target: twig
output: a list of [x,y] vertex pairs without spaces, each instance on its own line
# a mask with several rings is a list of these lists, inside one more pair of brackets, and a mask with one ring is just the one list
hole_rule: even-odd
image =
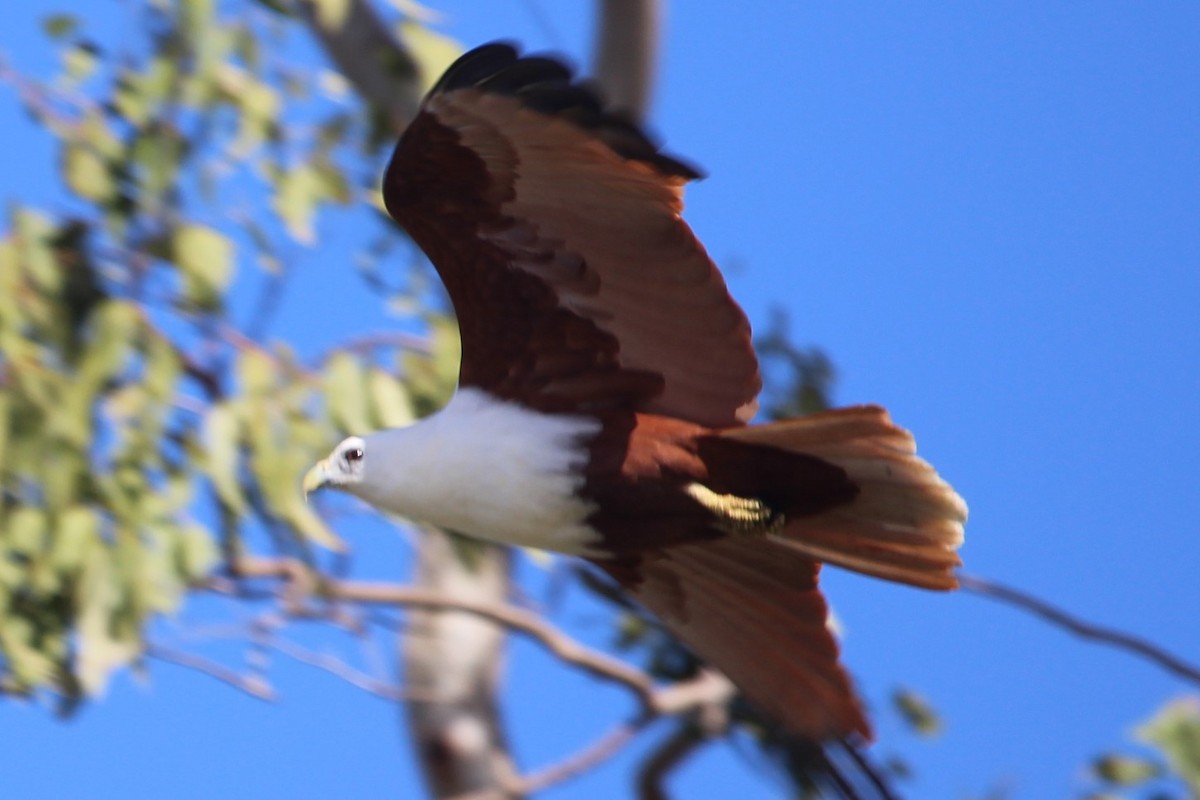
[[271,636],[259,642],[264,646],[276,651],[294,660],[329,673],[371,694],[393,702],[418,699],[438,699],[422,697],[419,693],[396,686],[356,669],[340,658],[327,654],[317,653],[280,637]]
[[[694,712],[686,727],[704,736],[724,731],[728,723],[727,704],[736,691],[732,683],[722,674],[706,669],[689,681],[659,687],[647,673],[578,642],[534,613],[511,605],[475,602],[404,584],[338,580],[319,574],[297,559],[244,556],[231,566],[233,580],[217,578],[209,582],[209,589],[227,594],[239,591],[238,581],[272,579],[285,582],[279,593],[285,616],[296,618],[326,618],[331,610],[313,604],[315,600],[471,613],[534,639],[562,661],[600,678],[624,686],[637,697],[641,710],[636,718],[615,728],[589,746],[562,761],[532,773],[505,780],[504,785],[462,795],[455,800],[489,800],[529,794],[579,775],[613,756],[651,722],[659,717]],[[333,673],[371,692],[388,696],[397,691],[335,659],[312,654],[267,633],[261,644]]]
[[649,718],[642,718],[615,727],[588,746],[557,763],[523,776],[514,776],[499,787],[487,787],[453,796],[450,800],[510,800],[514,797],[521,797],[535,793],[575,777],[612,758],[647,725]]
[[594,768],[603,762],[612,758],[643,729],[649,720],[644,718],[617,726],[588,746],[568,758],[532,773],[521,779],[520,794],[532,794],[575,777]]
[[[678,687],[667,687],[659,692],[646,673],[599,651],[586,647],[531,612],[510,606],[476,603],[407,585],[384,583],[333,580],[316,575],[302,563],[293,559],[274,559],[243,557],[235,566],[234,573],[241,578],[276,578],[289,581],[289,613],[300,616],[312,612],[303,607],[304,600],[311,596],[370,605],[402,606],[466,612],[482,617],[534,638],[565,663],[578,667],[597,677],[623,685],[633,692],[646,710],[652,713],[674,713],[681,710],[682,701],[697,702],[697,697],[682,694]],[[715,686],[707,691],[717,691]]]
[[706,735],[701,728],[690,721],[683,721],[677,729],[655,749],[643,763],[637,774],[637,796],[642,800],[668,800],[669,796],[663,786],[663,780],[689,756],[706,741]]
[[325,363],[337,352],[348,351],[365,356],[371,356],[374,350],[382,348],[395,348],[427,355],[432,354],[432,347],[428,338],[400,331],[384,331],[359,336],[346,341],[327,352],[319,359],[319,363]]
[[1158,646],[1138,637],[1110,628],[1086,622],[1029,594],[988,579],[959,573],[959,582],[965,590],[1023,609],[1051,623],[1064,628],[1082,638],[1099,642],[1133,653],[1188,681],[1200,686],[1200,669]]
[[277,696],[272,686],[259,676],[242,674],[210,660],[194,654],[178,651],[160,645],[150,644],[145,651],[148,656],[201,672],[261,700],[268,701],[276,700]]

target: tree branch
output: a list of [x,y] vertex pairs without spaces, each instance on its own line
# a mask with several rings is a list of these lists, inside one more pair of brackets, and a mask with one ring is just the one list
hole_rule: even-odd
[[[636,696],[644,714],[652,716],[674,715],[695,709],[723,708],[736,691],[728,679],[714,671],[703,671],[690,681],[658,688],[647,673],[601,651],[587,647],[531,611],[509,605],[475,601],[414,586],[393,583],[340,580],[319,575],[297,559],[245,556],[231,566],[235,577],[246,579],[280,579],[287,583],[283,593],[286,614],[298,617],[325,617],[328,613],[310,604],[312,597],[349,603],[463,612],[478,616],[535,639],[562,662],[581,669],[597,678],[623,686]],[[216,579],[207,585],[214,591],[228,592],[230,588]]]
[[644,718],[616,726],[590,745],[557,763],[524,776],[515,776],[503,789],[491,788],[457,795],[449,800],[500,800],[513,794],[532,794],[573,778],[612,758],[645,727],[649,720]]
[[633,120],[641,121],[648,112],[657,58],[661,10],[659,0],[601,0],[598,4],[598,18],[592,74],[603,89],[612,107],[627,114]]
[[613,757],[642,730],[649,720],[642,719],[617,726],[588,746],[571,756],[557,763],[539,770],[524,777],[522,781],[524,792],[532,794],[585,773]]
[[[284,558],[243,557],[232,566],[233,579],[217,576],[208,582],[207,589],[224,594],[244,593],[238,581],[279,580],[285,584],[274,593],[281,600],[283,617],[306,619],[346,619],[345,608],[322,608],[320,602],[461,612],[474,615],[537,640],[564,663],[629,689],[639,700],[639,712],[631,721],[618,725],[592,743],[560,761],[524,775],[512,773],[493,785],[452,795],[453,800],[496,800],[530,794],[573,778],[612,758],[651,722],[663,716],[691,713],[688,727],[709,735],[724,731],[728,723],[727,706],[736,689],[722,674],[705,670],[689,681],[658,687],[647,674],[604,653],[585,646],[530,611],[504,604],[483,603],[415,586],[387,583],[340,580],[319,574],[297,559]],[[280,624],[274,611],[253,624],[256,644],[331,673],[384,699],[414,699],[413,689],[393,687],[354,668],[336,657],[313,653],[273,634]],[[210,673],[217,671],[205,662],[202,669]]]
[[322,24],[316,3],[311,0],[301,0],[299,4],[309,28],[337,69],[370,105],[384,114],[392,131],[400,133],[416,113],[421,99],[421,75],[417,63],[380,18],[369,0],[350,0],[340,27],[332,28]]
[[666,777],[697,749],[705,743],[707,737],[702,729],[689,721],[685,721],[643,761],[638,771],[636,781],[637,795],[640,800],[668,800],[669,796],[664,787],[663,783]]
[[228,668],[218,663],[194,654],[180,651],[154,644],[149,644],[145,652],[147,656],[188,668],[202,673],[214,678],[258,699],[269,702],[278,699],[275,690],[267,681],[257,675],[247,675]]
[[1024,610],[1054,625],[1061,627],[1082,638],[1102,643],[1134,654],[1157,665],[1167,671],[1200,686],[1200,669],[1160,647],[1134,635],[1084,621],[1032,595],[988,579],[960,573],[959,578],[962,589]]

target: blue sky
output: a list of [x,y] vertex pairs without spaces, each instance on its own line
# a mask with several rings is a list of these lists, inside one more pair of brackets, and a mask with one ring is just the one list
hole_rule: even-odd
[[[789,310],[797,339],[824,347],[838,366],[837,402],[883,402],[972,506],[964,557],[969,572],[1013,583],[1089,618],[1137,632],[1193,659],[1200,659],[1200,492],[1196,491],[1200,345],[1195,326],[1200,297],[1200,6],[1192,3],[743,3],[694,2],[671,4],[653,124],[673,151],[703,166],[711,176],[689,190],[687,218],[726,272],[732,291],[759,325],[775,305]],[[897,683],[922,690],[944,716],[948,730],[933,742],[914,740],[889,713],[877,714],[881,756],[900,750],[916,767],[908,796],[950,799],[1005,785],[1020,798],[1071,796],[1087,785],[1082,765],[1187,686],[1142,661],[1079,641],[1022,613],[967,594],[934,595],[828,570],[824,583],[846,631],[845,656],[870,702],[880,708]],[[36,707],[6,705],[0,717],[0,771],[8,797],[265,797],[410,796],[417,781],[398,735],[399,711],[331,677],[280,660],[272,673],[284,699],[266,706],[182,669],[154,663],[148,684],[119,679],[106,699],[65,725]],[[563,756],[630,710],[624,696],[561,670],[530,645],[515,646],[507,696],[521,762],[532,768]],[[314,352],[356,332],[364,295],[348,267],[354,232],[326,222],[321,250],[298,253],[297,275],[276,331]],[[437,2],[450,15],[445,31],[468,45],[503,37],[584,57],[589,39],[585,4]],[[9,155],[0,171],[3,196],[64,208],[48,139],[27,124],[9,88],[0,88],[0,128]],[[710,748],[680,772],[679,796],[722,797],[745,781],[746,760],[726,748]],[[9,8],[0,47],[16,67],[44,75],[49,66],[35,21],[53,2]],[[365,523],[345,532],[380,577],[402,562],[403,547],[382,524]],[[607,770],[544,795],[556,798],[618,796],[637,749]],[[599,630],[576,598],[560,619],[587,638]],[[209,600],[187,613],[188,621],[237,618],[237,609]],[[115,2],[93,29],[97,36],[129,33]],[[778,786],[758,782],[754,796],[778,796]],[[348,298],[329,314],[331,290]]]

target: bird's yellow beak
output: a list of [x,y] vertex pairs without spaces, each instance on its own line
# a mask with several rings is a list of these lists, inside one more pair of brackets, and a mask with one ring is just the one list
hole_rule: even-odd
[[303,479],[302,488],[306,498],[312,493],[326,486],[329,482],[330,478],[327,460],[322,460],[313,466],[306,474]]

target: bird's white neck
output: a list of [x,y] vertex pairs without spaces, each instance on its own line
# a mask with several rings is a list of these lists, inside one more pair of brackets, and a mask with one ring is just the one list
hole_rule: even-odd
[[600,421],[588,416],[539,413],[473,388],[461,388],[441,411],[408,427],[381,431],[364,438],[366,455],[362,482],[344,488],[375,506],[392,513],[498,543],[535,547],[577,554],[599,554],[599,534],[585,522],[595,505],[577,496],[589,454],[585,443],[600,427]]

